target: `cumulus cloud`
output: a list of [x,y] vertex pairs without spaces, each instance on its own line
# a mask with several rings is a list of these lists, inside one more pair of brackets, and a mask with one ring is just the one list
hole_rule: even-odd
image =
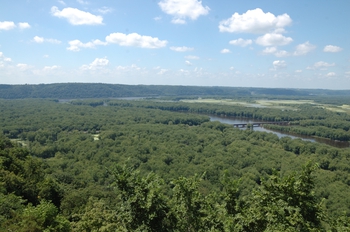
[[245,13],[241,14],[235,13],[229,18],[220,22],[219,27],[220,32],[250,33],[259,34],[268,33],[275,30],[280,30],[287,26],[289,26],[292,22],[292,20],[288,14],[284,14],[276,16],[270,12],[264,13],[259,7],[253,10],[249,10]]
[[161,75],[162,75],[170,70],[164,69],[160,69],[158,73],[156,74]]
[[33,67],[27,64],[21,63],[20,63],[15,66],[21,71],[25,71],[32,68]]
[[283,60],[275,60],[277,61],[273,61],[273,64],[274,70],[285,68],[287,65],[285,61]]
[[229,43],[233,45],[244,47],[249,45],[252,44],[252,40],[249,39],[247,40],[240,38],[239,39],[233,40],[232,39]]
[[332,77],[336,76],[336,73],[332,72],[330,72],[325,75],[328,77]]
[[119,44],[121,46],[132,46],[144,48],[150,48],[152,49],[165,47],[167,45],[167,41],[165,40],[160,40],[156,37],[147,36],[143,36],[136,33],[127,34],[119,33],[113,33],[106,37],[106,42],[111,43]]
[[340,47],[332,45],[328,45],[324,47],[323,51],[325,52],[329,52],[334,53],[342,51],[343,49]]
[[59,66],[55,65],[51,66],[45,66],[43,69],[43,71],[50,71],[55,70],[59,68]]
[[317,62],[312,66],[307,67],[307,69],[316,69],[327,70],[328,66],[329,67],[335,66],[335,63],[329,63],[322,61],[318,61],[320,62]]
[[99,9],[98,8],[98,12],[103,13],[101,14],[106,14],[112,12],[113,10],[113,8],[107,7],[103,6],[105,7],[103,7]]
[[231,51],[230,50],[225,48],[226,49],[223,49],[219,52],[224,54],[231,53]]
[[292,54],[296,56],[305,55],[310,52],[316,48],[316,46],[309,43],[309,41],[306,42],[302,44],[297,45],[294,53]]
[[271,54],[276,56],[277,57],[285,57],[290,56],[290,53],[284,50],[279,50],[275,47],[266,47],[262,52],[262,53],[267,55]]
[[152,48],[150,49],[165,47],[168,41],[164,40],[159,40],[158,38],[149,36],[142,36],[136,33],[127,34],[119,33],[111,33],[110,35],[106,36],[105,41],[102,41],[98,39],[85,43],[84,43],[79,40],[75,40],[69,41],[69,47],[67,47],[67,50],[74,51],[80,51],[81,48],[94,48],[99,45],[118,44],[121,46],[132,46],[144,48]]
[[0,30],[10,30],[15,28],[16,26],[14,22],[10,21],[4,21],[0,22]]
[[43,37],[35,36],[33,39],[34,42],[39,43],[43,43],[44,42],[44,38]]
[[268,47],[264,49],[263,52],[265,54],[274,54],[279,50],[275,47]]
[[13,60],[11,58],[4,56],[4,53],[0,52],[0,60],[8,62],[11,62]]
[[74,51],[80,51],[81,48],[94,48],[98,45],[107,45],[107,43],[97,39],[90,42],[84,43],[79,40],[75,40],[69,41],[69,45],[70,45],[67,49],[67,50]]
[[19,24],[18,22],[18,27],[21,29],[26,29],[31,28],[30,24],[26,22],[20,22]]
[[90,4],[86,1],[82,0],[77,0],[77,2],[83,5],[85,5]]
[[4,56],[2,52],[0,52],[0,68],[4,67],[6,64],[6,62],[10,62],[13,60],[11,58],[7,57]]
[[186,60],[185,62],[187,64],[185,65],[192,66],[192,63],[191,62]]
[[54,5],[51,9],[51,14],[56,17],[60,18],[64,18],[67,19],[70,24],[75,25],[99,25],[103,24],[103,17],[101,16],[94,15],[88,12],[82,11],[78,9],[69,7],[65,8],[61,11],[55,6]]
[[200,58],[197,56],[189,55],[184,57],[187,59],[197,60]]
[[193,48],[184,46],[180,47],[176,47],[173,46],[169,48],[174,51],[181,52],[193,51],[195,49]]
[[109,64],[109,60],[106,58],[96,58],[93,62],[88,65],[82,65],[81,68],[83,70],[95,70],[100,69],[105,67]]
[[207,6],[203,6],[201,1],[195,0],[163,0],[158,3],[158,4],[163,12],[165,12],[165,13],[173,16],[172,23],[177,24],[184,24],[186,23],[186,19],[189,18],[193,20],[196,20],[199,16],[203,15],[207,15],[211,9]]
[[272,33],[268,33],[264,35],[257,38],[256,43],[263,46],[281,46],[286,45],[292,42],[294,40],[290,37],[286,37],[281,34]]
[[54,44],[59,44],[62,42],[56,39],[46,39],[42,37],[36,36],[33,38],[33,41],[37,43],[41,43],[46,42]]

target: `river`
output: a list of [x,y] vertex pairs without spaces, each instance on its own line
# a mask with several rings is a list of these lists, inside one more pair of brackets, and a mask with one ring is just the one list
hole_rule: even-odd
[[[350,143],[348,142],[335,141],[327,139],[321,138],[317,138],[309,136],[304,136],[295,134],[291,134],[283,132],[275,131],[261,127],[253,127],[254,132],[255,131],[259,131],[271,133],[275,134],[280,138],[288,136],[294,139],[299,138],[305,141],[308,141],[322,143],[330,145],[334,147],[342,148],[346,148],[350,147]],[[240,118],[230,117],[221,117],[217,116],[209,115],[211,121],[218,121],[225,124],[230,124],[230,125],[242,123],[257,123],[262,121]],[[247,129],[245,128],[240,128],[243,129]]]

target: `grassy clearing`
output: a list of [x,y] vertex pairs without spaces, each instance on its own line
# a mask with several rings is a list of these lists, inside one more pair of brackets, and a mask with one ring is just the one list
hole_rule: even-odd
[[313,100],[257,100],[256,102],[259,104],[268,106],[281,105],[292,105],[309,104],[315,104]]
[[13,142],[15,142],[22,145],[23,146],[27,146],[28,145],[25,141],[18,139],[9,139]]
[[238,101],[231,99],[219,99],[221,100],[215,99],[194,99],[196,100],[190,99],[192,100],[182,100],[182,102],[193,103],[207,103],[211,104],[230,105],[236,105],[248,107],[267,108],[289,109],[293,110],[294,108],[291,106],[287,106],[289,105],[304,104],[309,104],[314,102],[312,101],[307,101],[303,100],[299,101],[293,100],[258,100],[253,103],[249,102],[242,101]]
[[92,135],[94,140],[94,141],[98,141],[99,139],[99,134],[94,134]]
[[272,108],[284,110],[296,110],[295,106],[303,104],[309,104],[313,106],[323,107],[325,109],[335,112],[345,112],[350,114],[350,105],[335,106],[335,105],[322,104],[316,103],[312,100],[264,100],[266,99],[257,100],[253,103],[249,102],[233,100],[234,99],[193,99],[189,100],[181,100],[182,102],[193,103],[204,103],[224,105],[232,105],[249,107],[266,108]]

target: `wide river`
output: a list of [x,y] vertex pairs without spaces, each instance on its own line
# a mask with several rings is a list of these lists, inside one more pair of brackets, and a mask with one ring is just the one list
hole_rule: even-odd
[[[283,137],[288,136],[292,138],[299,138],[305,141],[317,142],[327,144],[336,147],[341,148],[345,148],[350,147],[350,143],[348,142],[344,142],[329,140],[330,139],[317,138],[309,136],[305,136],[293,134],[279,132],[263,128],[264,127],[253,127],[254,132],[255,131],[259,131],[271,133],[276,134],[279,138]],[[210,115],[207,116],[209,116],[211,121],[218,121],[225,124],[230,124],[230,125],[242,123],[253,123],[262,122],[255,120],[238,118],[230,117],[222,117]],[[243,129],[247,129],[245,128],[240,128]]]

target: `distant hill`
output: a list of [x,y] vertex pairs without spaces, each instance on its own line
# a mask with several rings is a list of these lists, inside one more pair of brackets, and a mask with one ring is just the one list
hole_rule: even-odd
[[220,87],[182,86],[156,85],[130,85],[112,84],[90,83],[61,83],[57,84],[22,85],[0,85],[0,98],[7,99],[36,98],[70,99],[93,98],[108,98],[131,97],[146,97],[169,96],[249,96],[258,95],[293,96],[310,96],[314,95],[337,96],[350,96],[350,90],[328,90],[306,89],[294,89],[272,88],[255,88],[233,87]]

